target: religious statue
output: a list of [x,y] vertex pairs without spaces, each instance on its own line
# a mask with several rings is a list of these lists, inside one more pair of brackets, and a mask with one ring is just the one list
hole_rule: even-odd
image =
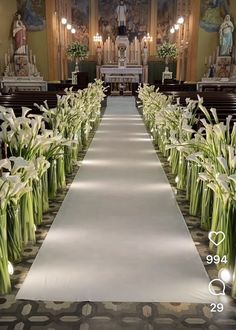
[[233,42],[233,36],[234,26],[232,22],[231,23],[230,15],[226,15],[223,23],[221,24],[219,32],[220,36],[220,56],[230,56],[232,52]]
[[22,22],[20,13],[16,13],[16,15],[13,24],[13,37],[15,40],[15,54],[26,54],[26,28],[23,22]]
[[125,5],[123,0],[120,0],[120,2],[116,9],[117,18],[118,22],[118,26],[120,27],[121,26],[126,26],[126,19],[127,9],[126,5]]

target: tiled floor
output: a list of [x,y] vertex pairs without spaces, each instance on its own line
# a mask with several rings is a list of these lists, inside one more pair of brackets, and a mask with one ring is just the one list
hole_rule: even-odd
[[[72,329],[85,330],[118,330],[122,329],[133,330],[146,330],[193,329],[207,329],[211,330],[222,329],[236,329],[236,305],[228,296],[224,312],[216,315],[211,313],[209,305],[178,303],[111,303],[113,302],[99,303],[83,302],[79,303],[53,302],[15,301],[15,295],[26,275],[45,237],[65,195],[67,190],[64,190],[58,194],[57,198],[50,203],[50,208],[49,212],[45,214],[43,225],[38,228],[37,233],[37,244],[34,246],[29,246],[25,249],[22,261],[15,266],[15,272],[12,278],[12,282],[13,290],[11,294],[4,296],[0,296],[0,329],[19,330],[28,329],[37,330],[41,329],[56,330]],[[200,229],[200,219],[188,215],[188,206],[183,192],[178,191],[176,197],[194,241],[208,273],[212,279],[217,275],[216,269],[212,266],[208,266],[205,262],[205,258],[208,253],[208,243],[207,234]],[[170,173],[170,169],[166,160],[158,152],[158,156],[162,163],[166,172],[168,178],[174,189],[175,185],[174,178]],[[73,178],[79,167],[79,161],[78,166],[74,169],[74,173],[68,179],[68,188]],[[81,162],[85,151],[80,154],[80,160]]]

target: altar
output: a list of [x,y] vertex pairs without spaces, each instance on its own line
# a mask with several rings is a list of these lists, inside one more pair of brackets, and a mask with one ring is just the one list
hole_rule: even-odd
[[139,65],[128,66],[124,67],[119,67],[115,65],[102,65],[100,69],[100,79],[104,80],[107,83],[111,82],[115,79],[119,80],[119,82],[125,82],[127,81],[135,83],[139,83],[143,82],[144,72],[143,66]]
[[26,77],[28,78],[22,77],[3,77],[0,81],[2,90],[7,93],[11,92],[20,91],[47,91],[47,82],[43,80],[43,77]]
[[37,68],[36,57],[28,46],[27,42],[26,27],[21,19],[21,15],[17,13],[14,18],[12,26],[12,40],[9,48],[5,54],[4,76],[0,79],[1,90],[2,88],[4,92],[25,91],[47,91],[47,83],[40,74]]
[[127,34],[126,23],[126,19],[127,11],[124,3],[117,6],[117,13],[116,17],[118,25],[117,36],[112,38],[108,35],[107,39],[103,41],[101,36],[97,34],[94,38],[96,45],[97,58],[96,77],[104,81],[105,83],[110,85],[112,94],[119,94],[117,93],[125,94],[132,93],[133,88],[137,88],[134,85],[141,83],[148,83],[148,68],[149,44],[152,40],[149,34],[141,39],[137,35],[129,38]]

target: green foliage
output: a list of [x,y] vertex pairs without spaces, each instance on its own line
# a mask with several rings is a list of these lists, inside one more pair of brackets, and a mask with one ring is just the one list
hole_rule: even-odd
[[158,49],[157,52],[157,56],[162,59],[164,59],[168,58],[173,60],[177,58],[178,52],[176,45],[177,44],[172,44],[168,42],[164,42]]
[[68,47],[66,51],[66,54],[71,57],[73,58],[77,58],[81,60],[83,60],[88,57],[88,50],[87,46],[78,42],[72,42]]

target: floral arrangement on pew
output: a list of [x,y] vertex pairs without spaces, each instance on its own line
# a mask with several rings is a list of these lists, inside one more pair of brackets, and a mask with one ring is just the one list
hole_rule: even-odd
[[99,121],[100,115],[101,103],[105,96],[102,82],[97,80],[86,89],[78,92],[66,91],[65,95],[58,97],[57,107],[49,110],[46,100],[43,107],[39,107],[42,111],[41,115],[30,114],[28,108],[23,108],[21,117],[16,117],[13,109],[0,107],[0,118],[2,122],[0,130],[0,139],[7,147],[7,154],[8,158],[0,160],[0,293],[4,294],[9,292],[11,288],[10,277],[13,263],[21,259],[23,249],[29,241],[35,242],[35,232],[37,228],[43,221],[43,214],[48,208],[48,198],[54,198],[58,190],[66,187],[65,175],[71,172],[74,164],[77,159],[79,150],[88,142],[88,136],[91,129]]
[[[139,96],[140,102],[139,106],[143,108],[144,117],[160,150],[167,157],[171,165],[172,173],[176,175],[177,188],[182,189],[186,189],[186,196],[190,204],[190,214],[195,215],[201,215],[201,228],[208,231],[223,231],[225,235],[225,240],[217,248],[210,242],[210,248],[211,252],[227,260],[227,270],[230,272],[232,285],[231,294],[234,299],[236,298],[236,223],[235,221],[236,211],[236,122],[231,126],[231,116],[226,117],[226,123],[220,122],[217,116],[216,110],[213,108],[208,111],[203,105],[203,100],[200,98],[196,101],[187,100],[186,107],[180,106],[178,100],[174,105],[171,99],[162,105],[163,95],[157,91],[152,87],[144,85],[139,87]],[[198,118],[196,114],[197,109],[201,110],[204,117],[203,119]],[[218,269],[226,268],[224,264],[219,263]]]

